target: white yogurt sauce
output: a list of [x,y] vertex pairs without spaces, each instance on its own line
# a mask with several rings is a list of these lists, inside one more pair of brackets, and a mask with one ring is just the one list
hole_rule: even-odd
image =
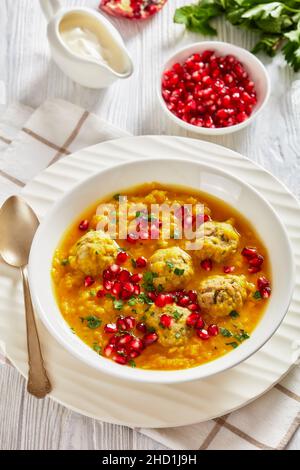
[[105,64],[109,64],[111,60],[110,52],[101,45],[100,38],[95,34],[88,29],[84,27],[74,27],[61,32],[61,37],[63,41],[71,52],[82,58],[95,60],[100,63]]

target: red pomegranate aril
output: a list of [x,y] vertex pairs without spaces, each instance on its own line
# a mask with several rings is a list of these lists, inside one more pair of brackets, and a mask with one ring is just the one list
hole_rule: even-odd
[[106,324],[104,328],[104,332],[108,334],[113,334],[117,332],[118,330],[117,325],[114,323],[109,323],[111,324]]
[[79,225],[79,227],[78,227],[80,231],[87,231],[89,227],[89,221],[87,220],[82,220]]
[[97,291],[97,296],[98,298],[102,298],[104,297],[106,293],[104,289],[101,289]]
[[270,297],[271,293],[271,288],[269,287],[265,287],[261,289],[260,290],[261,297],[265,299]]
[[235,271],[235,266],[225,266],[223,267],[223,271],[226,275],[227,274],[231,273]]
[[210,337],[211,336],[217,336],[219,332],[219,329],[217,325],[213,324],[211,324],[207,329],[207,331]]
[[249,268],[248,267],[248,271],[250,274],[254,274],[260,271],[261,271],[261,267],[259,266],[253,266]]
[[116,324],[119,330],[126,331],[127,327],[123,317],[119,317],[117,320]]
[[122,264],[126,262],[129,258],[129,254],[128,253],[124,251],[120,251],[117,256],[116,259],[116,260],[118,264]]
[[128,361],[127,357],[124,356],[120,354],[117,354],[113,356],[113,360],[117,363],[121,365],[126,365]]
[[139,273],[136,273],[131,275],[130,280],[133,284],[138,284],[143,279],[143,275]]
[[247,257],[245,258],[250,259],[256,257],[257,257],[257,252],[256,248],[246,247],[244,249],[243,247],[242,253],[241,251],[242,256]]
[[165,294],[165,305],[166,305],[170,304],[174,302],[174,298],[172,294],[168,293],[169,294]]
[[190,303],[190,298],[188,296],[184,296],[180,298],[179,298],[177,303],[178,303],[179,306],[185,307],[189,305]]
[[130,293],[131,294],[135,293],[134,292],[134,285],[130,282],[125,282],[123,285],[123,292],[124,290]]
[[140,338],[136,338],[136,337],[132,339],[128,346],[131,349],[140,352],[143,350],[144,346],[143,342]]
[[118,274],[118,280],[123,283],[128,282],[131,276],[130,272],[128,270],[124,269]]
[[212,263],[211,259],[206,259],[202,261],[201,262],[200,264],[202,268],[203,269],[207,271],[211,271],[212,267]]
[[137,268],[145,268],[147,265],[147,259],[144,257],[140,257],[136,259],[136,264]]
[[199,313],[192,313],[187,317],[186,322],[187,326],[191,327],[195,327],[200,318],[200,317]]
[[166,304],[166,295],[164,294],[158,294],[155,300],[155,305],[160,308],[163,308]]
[[130,343],[132,339],[132,335],[128,333],[126,333],[124,334],[118,338],[117,345],[118,343],[118,348],[119,350],[119,346],[125,346],[129,343]]
[[114,346],[109,344],[105,346],[104,350],[104,354],[106,357],[110,357],[114,352]]
[[204,321],[202,317],[199,317],[195,325],[195,328],[198,329],[203,329],[204,325],[205,325]]
[[208,340],[210,336],[209,335],[207,331],[208,330],[202,329],[198,329],[197,332],[198,337],[203,340]]
[[86,276],[84,281],[84,285],[86,288],[89,287],[95,283],[95,281],[93,277],[91,276]]
[[114,283],[112,282],[114,281],[108,280],[104,280],[103,285],[104,289],[108,291],[110,291],[112,288]]
[[136,321],[134,317],[132,316],[128,316],[124,318],[124,321],[126,325],[127,329],[133,329],[135,327]]
[[140,294],[141,290],[139,285],[137,284],[135,284],[134,287],[134,295],[137,296]]
[[128,354],[128,356],[130,359],[134,359],[138,357],[139,355],[140,357],[141,351],[132,350],[132,352],[131,350]]
[[120,293],[122,289],[122,284],[120,282],[116,281],[113,285],[111,290],[113,295],[118,296],[119,296]]
[[187,292],[189,298],[192,303],[196,303],[197,301],[197,291],[191,290],[189,292],[188,290],[188,294]]
[[138,322],[136,326],[136,330],[142,333],[146,333],[147,332],[147,328],[146,324],[142,322]]
[[105,269],[103,272],[103,279],[106,280],[111,280],[115,277],[114,276],[110,270],[109,269]]
[[261,255],[256,255],[258,256],[249,259],[249,265],[252,266],[259,267],[263,264],[264,260],[264,257]]
[[248,117],[249,116],[245,113],[247,112],[242,111],[244,112],[242,112],[238,114],[237,114],[236,118],[239,123],[241,123],[245,121]]
[[125,301],[128,300],[132,297],[132,293],[125,289],[122,289],[122,290],[119,297],[121,297],[119,298]]
[[135,244],[136,243],[138,239],[138,235],[133,233],[131,233],[127,235],[127,242],[133,244]]
[[119,265],[118,264],[114,264],[112,265],[108,268],[110,272],[114,275],[117,275],[120,271],[121,269]]
[[143,338],[143,342],[145,346],[148,346],[154,343],[158,340],[158,336],[157,333],[153,332],[154,333],[147,333]]
[[188,306],[187,308],[191,311],[199,311],[199,305],[195,303],[193,303],[189,305]]
[[265,276],[262,276],[257,279],[257,286],[259,290],[270,286],[270,282],[269,281]]
[[174,322],[174,318],[172,316],[165,314],[164,314],[160,316],[160,325],[164,328],[171,328]]
[[151,301],[152,300],[154,303],[156,299],[156,294],[153,292],[148,292],[147,294]]

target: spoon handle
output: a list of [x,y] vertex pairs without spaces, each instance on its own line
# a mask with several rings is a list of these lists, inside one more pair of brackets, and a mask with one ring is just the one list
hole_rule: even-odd
[[48,378],[44,365],[35,319],[28,282],[27,267],[22,267],[21,270],[22,275],[25,309],[26,318],[27,336],[28,357],[29,369],[27,390],[31,394],[38,398],[44,398],[51,390],[51,384]]

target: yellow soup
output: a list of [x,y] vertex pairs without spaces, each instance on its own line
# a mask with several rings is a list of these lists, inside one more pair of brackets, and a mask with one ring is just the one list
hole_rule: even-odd
[[[52,270],[52,276],[55,295],[61,312],[72,331],[99,354],[125,365],[146,369],[169,370],[191,368],[215,359],[235,349],[248,339],[261,318],[271,291],[270,284],[270,267],[267,251],[254,229],[244,216],[222,201],[207,194],[181,187],[163,186],[157,183],[150,183],[121,192],[128,197],[119,210],[119,195],[114,195],[99,201],[80,215],[64,235],[54,255]],[[125,227],[137,226],[138,236],[129,231],[129,238],[121,237],[118,229],[116,238],[107,233],[108,217],[99,210],[100,203],[110,204],[109,215],[116,223],[115,227],[119,229],[125,212],[129,214]],[[175,204],[183,218],[179,225],[172,213],[169,225],[152,212],[152,204]],[[192,249],[186,234],[181,238],[178,228],[183,222],[195,228],[195,222],[202,230],[203,239],[198,249]],[[200,216],[196,215],[196,204],[204,204],[204,211]],[[191,209],[183,211],[183,206]]]

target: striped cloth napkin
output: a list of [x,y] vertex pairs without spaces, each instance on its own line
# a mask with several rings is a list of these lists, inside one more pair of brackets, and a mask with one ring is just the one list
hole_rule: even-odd
[[[127,136],[128,134],[75,105],[61,100],[49,100],[36,110],[20,105],[13,105],[6,110],[0,119],[0,204],[9,196],[18,192],[38,173],[61,158],[65,158],[72,153],[88,146],[107,140]],[[140,429],[139,431],[171,449],[195,450],[200,449],[253,449],[285,449],[299,426],[300,422],[300,371],[299,366],[293,369],[282,382],[256,401],[235,412],[217,419],[194,425],[176,428],[158,429]],[[298,431],[295,445],[299,447],[300,433]]]

